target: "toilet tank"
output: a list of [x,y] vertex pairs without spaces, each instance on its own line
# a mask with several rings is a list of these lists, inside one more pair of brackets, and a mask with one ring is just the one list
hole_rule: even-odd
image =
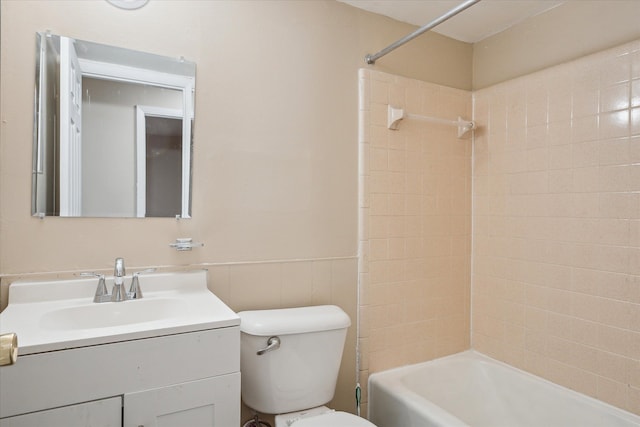
[[[244,404],[261,413],[276,414],[302,410],[326,404],[333,398],[347,330],[351,323],[348,315],[337,306],[327,305],[285,309],[246,311],[238,313],[241,320],[241,391]],[[270,337],[278,337],[280,341],[279,348],[268,351],[261,355],[256,354],[266,348]]]

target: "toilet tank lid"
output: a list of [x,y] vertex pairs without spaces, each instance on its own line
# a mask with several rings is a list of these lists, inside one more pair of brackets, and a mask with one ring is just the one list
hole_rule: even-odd
[[241,320],[240,330],[250,335],[264,336],[294,334],[347,328],[351,324],[349,316],[340,308],[334,305],[315,306],[280,309],[244,311],[237,314]]

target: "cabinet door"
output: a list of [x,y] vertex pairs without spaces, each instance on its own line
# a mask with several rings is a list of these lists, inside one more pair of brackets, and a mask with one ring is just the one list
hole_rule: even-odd
[[122,419],[122,401],[121,397],[115,397],[106,399],[63,407],[0,419],[0,427],[32,427],[36,426],[59,427],[120,427]]
[[139,392],[124,395],[124,427],[227,427],[240,425],[240,373],[235,373]]

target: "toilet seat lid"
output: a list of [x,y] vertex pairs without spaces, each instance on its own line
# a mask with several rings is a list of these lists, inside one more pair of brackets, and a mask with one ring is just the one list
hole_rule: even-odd
[[349,413],[338,411],[332,411],[319,415],[306,418],[300,419],[292,424],[291,427],[325,427],[329,426],[338,427],[375,427],[375,425],[365,419]]

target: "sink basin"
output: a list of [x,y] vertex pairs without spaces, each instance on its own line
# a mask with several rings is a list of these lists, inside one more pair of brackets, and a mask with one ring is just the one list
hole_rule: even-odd
[[[95,279],[37,282],[15,282],[9,286],[8,306],[0,315],[0,333],[14,332],[18,334],[19,355],[23,355],[166,335],[240,325],[240,318],[207,288],[207,271],[202,270],[186,272],[149,274],[140,277],[140,284],[145,298],[120,302],[93,303],[93,296],[97,283]],[[107,279],[107,288],[111,289],[113,282]],[[132,278],[128,277],[125,281],[127,285]]]
[[81,306],[61,308],[44,314],[40,319],[40,326],[44,329],[59,330],[103,328],[136,324],[146,322],[152,322],[179,316],[186,310],[184,301],[177,298],[158,298],[156,299],[145,299],[128,301],[116,303],[103,303],[97,304],[93,303]]

